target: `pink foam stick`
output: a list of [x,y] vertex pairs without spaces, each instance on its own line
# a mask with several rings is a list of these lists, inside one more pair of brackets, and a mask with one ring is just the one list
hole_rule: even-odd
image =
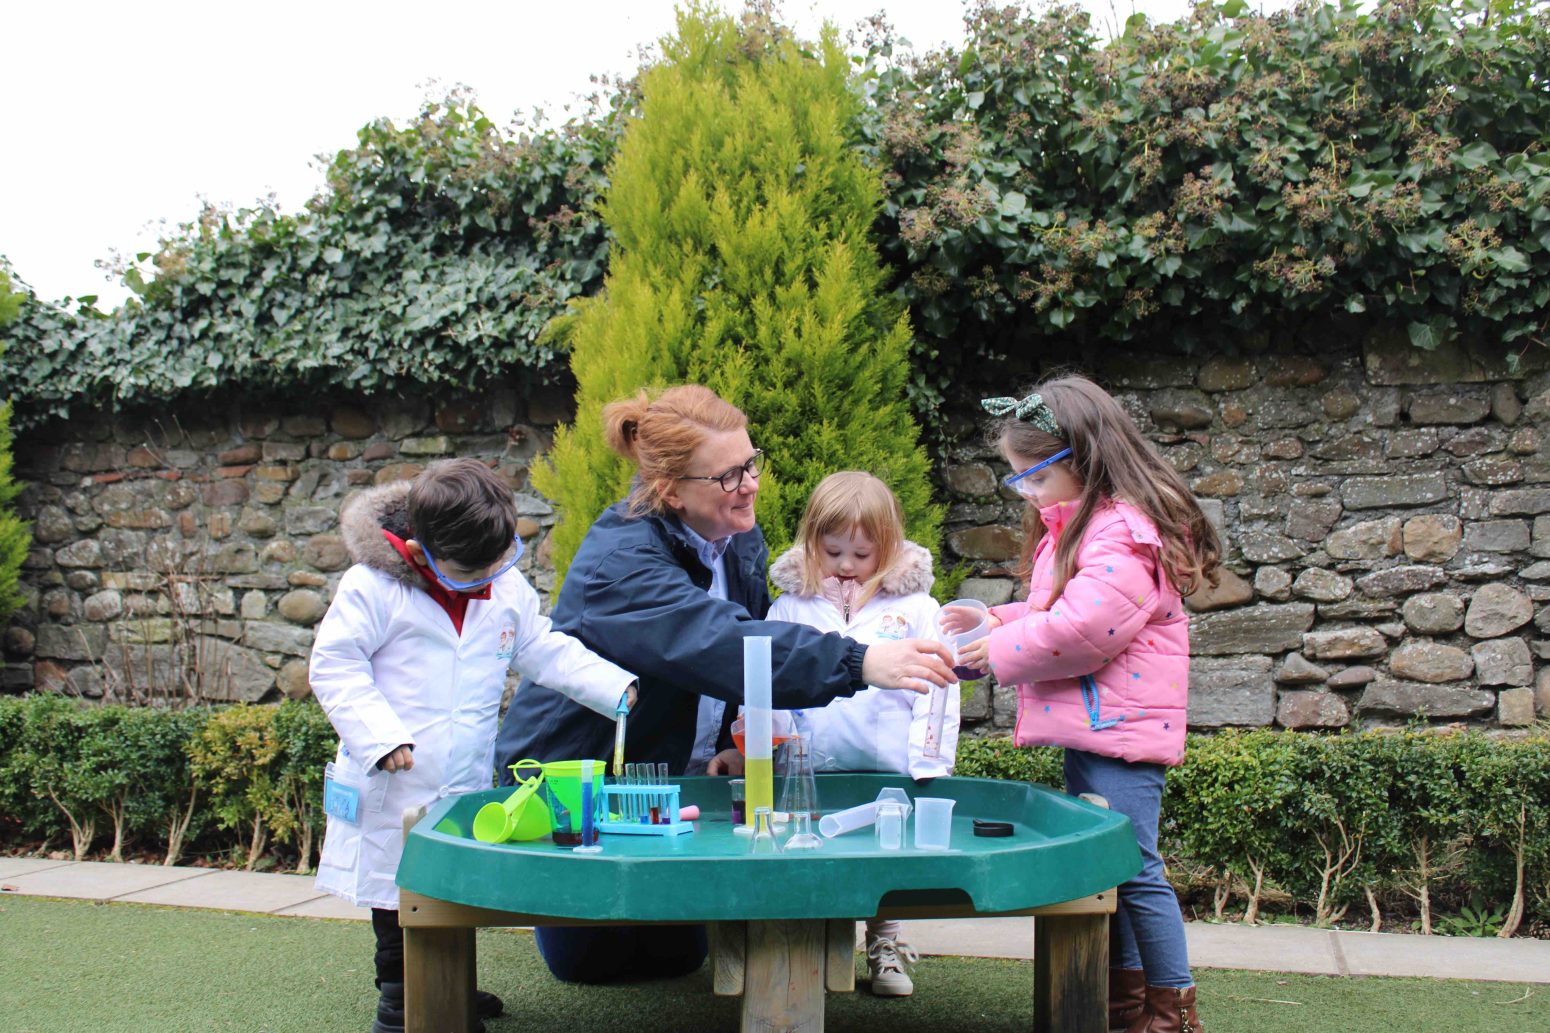
[[689,805],[679,809],[679,821],[692,821],[700,818],[700,809],[698,805]]

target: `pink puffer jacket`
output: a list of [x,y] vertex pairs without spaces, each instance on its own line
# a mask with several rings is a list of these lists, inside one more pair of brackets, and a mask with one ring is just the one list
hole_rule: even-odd
[[988,660],[999,682],[1017,685],[1019,704],[1015,736],[1016,745],[1057,745],[1130,761],[1178,765],[1183,761],[1189,669],[1188,619],[1179,594],[1163,572],[1159,557],[1161,541],[1153,522],[1126,502],[1109,500],[1092,516],[1077,552],[1075,573],[1051,607],[1044,609],[1053,583],[1056,540],[1076,507],[1073,502],[1040,509],[1048,532],[1035,551],[1028,602],[1008,604],[991,609],[1004,623],[990,634]]

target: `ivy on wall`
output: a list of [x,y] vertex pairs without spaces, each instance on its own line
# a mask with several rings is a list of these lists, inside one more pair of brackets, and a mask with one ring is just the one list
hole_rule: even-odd
[[539,332],[572,298],[600,281],[608,245],[599,221],[590,214],[628,90],[618,90],[585,117],[544,132],[513,138],[499,130],[467,97],[457,94],[427,106],[407,127],[380,120],[361,129],[357,147],[337,153],[327,169],[327,186],[301,214],[284,214],[266,205],[229,214],[210,209],[125,274],[138,297],[106,317],[88,307],[66,311],[28,295],[2,372],[27,421],[67,414],[72,406],[113,408],[225,387],[257,392],[337,385],[367,393],[481,385],[522,370],[549,371],[554,354]]
[[[1366,11],[1347,1],[1262,17],[1233,0],[1164,26],[1133,17],[1121,37],[1105,45],[1078,9],[974,6],[963,49],[904,58],[884,31],[871,38],[850,82],[863,98],[852,141],[885,175],[885,201],[876,234],[917,333],[910,391],[923,418],[935,419],[944,389],[980,360],[1056,342],[1079,350],[1135,340],[1147,347],[1216,348],[1272,341],[1302,320],[1334,315],[1430,349],[1460,335],[1533,348],[1550,335],[1550,24],[1544,0],[1384,0]],[[248,391],[340,386],[365,392],[473,386],[516,373],[558,371],[548,321],[600,285],[608,239],[595,207],[623,123],[639,104],[630,82],[569,123],[512,138],[461,96],[431,105],[407,127],[376,121],[330,164],[328,186],[304,213],[208,211],[128,276],[142,297],[108,316],[47,305],[29,296],[0,373],[27,424],[75,406],[118,406],[229,386]]]

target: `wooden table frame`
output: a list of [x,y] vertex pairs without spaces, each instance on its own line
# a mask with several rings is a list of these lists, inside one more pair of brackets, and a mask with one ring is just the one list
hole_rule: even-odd
[[[710,922],[714,993],[743,996],[742,1033],[821,1033],[824,1027],[824,991],[850,991],[855,989],[855,918]],[[476,966],[475,930],[482,927],[563,925],[567,926],[640,924],[623,921],[588,921],[485,909],[442,901],[405,890],[400,893],[399,921],[404,931],[406,1033],[468,1033],[477,1027],[474,1005]],[[1114,889],[1075,900],[997,915],[1035,916],[1034,1033],[1107,1033],[1108,922],[1118,899]],[[899,919],[993,917],[966,907],[886,908],[878,917]]]

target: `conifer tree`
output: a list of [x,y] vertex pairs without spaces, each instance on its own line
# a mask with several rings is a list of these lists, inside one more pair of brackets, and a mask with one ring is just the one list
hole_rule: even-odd
[[889,293],[870,232],[883,195],[878,175],[863,164],[849,138],[860,101],[848,82],[850,64],[831,26],[809,51],[765,15],[752,12],[739,21],[703,6],[680,11],[676,35],[663,41],[663,61],[643,72],[641,117],[627,128],[611,169],[602,211],[614,241],[603,293],[579,303],[553,329],[569,341],[578,390],[576,423],[561,430],[534,483],[561,508],[551,554],[561,577],[594,518],[628,491],[631,469],[603,443],[600,412],[605,404],[643,388],[702,382],[748,413],[753,441],[770,455],[756,510],[774,556],[790,542],[807,495],[824,475],[842,469],[866,469],[884,479],[901,498],[910,537],[936,552],[942,511],[930,501],[929,464],[906,400],[910,330],[906,312]]
[[[9,423],[11,411],[10,400],[0,401],[0,619],[5,618],[21,604],[21,596],[18,586],[20,570],[30,545],[29,527],[16,516],[10,504],[22,487],[12,479],[12,436]],[[0,335],[6,326],[17,318],[23,298],[22,293],[13,291],[8,271],[0,266]],[[5,349],[5,339],[0,336],[0,353]]]

